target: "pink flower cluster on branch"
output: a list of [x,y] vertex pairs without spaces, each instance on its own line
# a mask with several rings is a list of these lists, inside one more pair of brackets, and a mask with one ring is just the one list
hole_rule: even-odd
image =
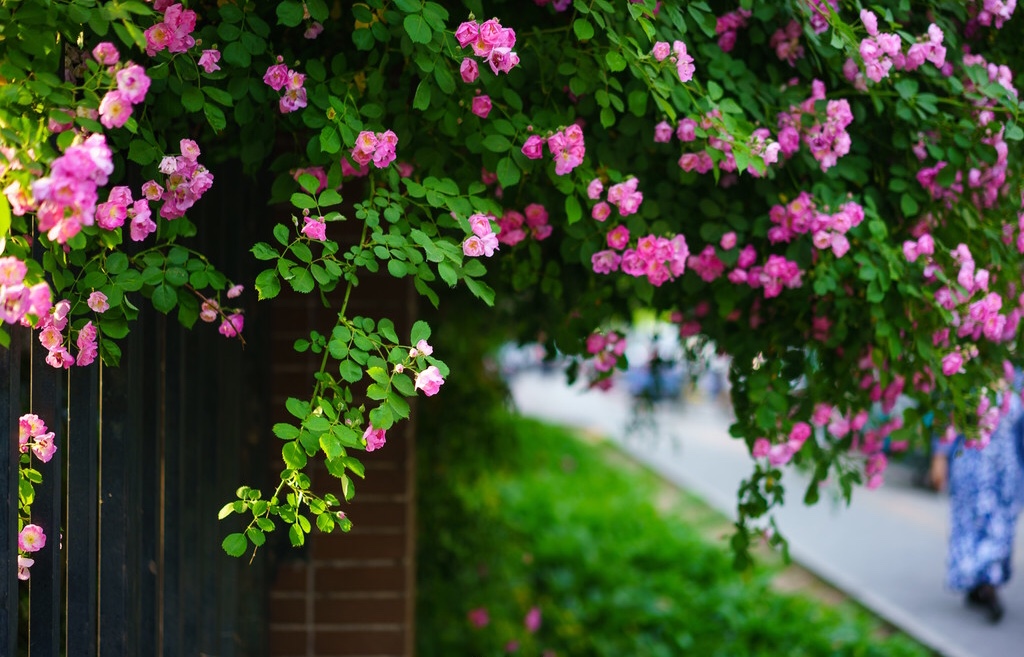
[[19,450],[23,455],[30,452],[44,463],[48,463],[56,452],[55,435],[53,431],[48,431],[45,422],[34,414],[25,414],[19,418]]
[[[824,121],[816,115],[816,102],[826,100],[825,84],[816,79],[812,83],[812,93],[799,107],[791,106],[788,112],[783,112],[778,115],[778,139],[783,156],[790,157],[798,151],[801,139],[819,163],[822,171],[826,171],[837,163],[838,159],[849,152],[851,140],[846,128],[854,119],[848,102],[844,99],[826,101]],[[814,116],[819,121],[806,128],[802,117],[806,114]]]
[[195,39],[191,36],[196,26],[196,13],[190,9],[186,9],[179,3],[171,4],[164,0],[156,0],[153,7],[158,11],[163,11],[163,20],[145,30],[146,52],[150,57],[165,49],[172,53],[184,53],[195,45]]
[[[494,74],[507,73],[519,63],[519,58],[513,50],[516,42],[516,35],[514,29],[502,27],[498,19],[490,19],[481,24],[471,20],[463,22],[455,31],[455,37],[461,48],[471,47],[474,55],[487,62]],[[468,69],[463,69],[463,76],[465,80]],[[463,67],[468,66],[463,62]]]
[[[944,37],[942,30],[935,24],[929,25],[927,40],[920,40],[911,46],[905,55],[902,51],[902,40],[898,34],[878,32],[877,16],[869,10],[864,9],[859,13],[868,35],[860,42],[859,50],[865,69],[867,77],[876,83],[887,77],[892,68],[899,70],[915,70],[926,61],[930,62],[940,69],[945,67],[946,48],[942,45]],[[844,71],[849,79],[850,73]]]
[[579,125],[571,124],[562,130],[558,131],[546,138],[535,135],[528,137],[521,150],[528,159],[540,159],[543,155],[543,148],[546,143],[555,163],[555,174],[560,175],[565,175],[581,164],[586,152],[583,132]]
[[11,256],[2,256],[0,260],[0,323],[19,324],[26,326],[30,325],[33,318],[41,318],[52,309],[52,295],[50,287],[45,281],[26,286],[25,278],[28,272],[26,264],[18,258]]
[[587,191],[588,198],[599,201],[592,209],[591,214],[593,219],[603,222],[609,218],[612,206],[616,207],[620,215],[624,217],[634,214],[638,211],[643,199],[643,193],[638,190],[638,178],[632,177],[624,181],[613,185],[607,189],[607,202],[600,200],[604,189],[602,181],[597,177],[588,184]]
[[[49,351],[45,361],[51,366],[58,369],[67,369],[74,365],[84,367],[94,363],[98,355],[98,330],[90,320],[78,329],[75,341],[78,351],[77,358],[73,356],[65,345],[65,338],[63,331],[68,328],[68,342],[69,346],[72,330],[69,326],[70,303],[67,299],[57,302],[49,312],[43,315],[37,325],[40,332],[38,338],[41,345]],[[110,308],[106,296],[99,292],[94,292],[89,298],[87,306],[99,314]]]
[[396,134],[392,130],[387,130],[382,133],[376,133],[369,131],[361,131],[357,136],[354,148],[351,152],[352,159],[360,166],[365,166],[372,162],[376,168],[383,169],[390,165],[396,158],[396,151],[398,139]]
[[36,180],[32,184],[32,194],[39,205],[37,211],[40,232],[45,232],[50,240],[63,244],[79,233],[82,227],[94,225],[97,196],[97,187],[105,185],[113,169],[111,152],[102,134],[93,134],[82,142],[71,145],[52,165],[50,175]]
[[472,234],[463,241],[462,248],[464,255],[471,257],[477,257],[482,256],[491,257],[498,248],[499,236],[494,232],[492,222],[495,218],[491,215],[478,213],[471,215],[468,219],[471,228]]
[[595,331],[588,336],[585,346],[587,353],[591,355],[594,368],[598,373],[606,373],[611,371],[623,356],[627,346],[625,335],[616,331],[605,333]]
[[[155,201],[162,200],[163,204],[160,210],[160,216],[168,220],[172,220],[183,216],[205,192],[212,187],[214,176],[197,160],[201,153],[197,143],[190,139],[183,139],[179,141],[180,155],[174,156],[165,156],[160,162],[159,171],[166,175],[164,188],[152,181],[143,184],[143,192],[147,199]],[[151,229],[156,226],[146,226]]]
[[861,223],[865,217],[863,207],[852,201],[842,205],[839,210],[831,214],[819,210],[812,197],[806,192],[801,192],[796,198],[785,205],[774,205],[769,212],[769,217],[774,225],[768,231],[767,236],[772,243],[790,242],[798,235],[811,233],[814,246],[821,250],[830,249],[838,259],[848,252],[850,246],[846,233]]
[[[120,54],[111,42],[102,42],[93,49],[93,56],[97,62],[108,67],[108,72],[115,77],[116,87],[106,92],[101,100],[98,111],[99,120],[103,126],[109,129],[123,127],[130,117],[134,106],[143,102],[151,83],[142,66],[129,62],[119,68]],[[57,131],[64,130],[62,125]]]
[[750,11],[741,8],[717,17],[715,31],[718,36],[718,44],[722,51],[728,52],[732,51],[735,46],[738,30],[746,26],[748,20],[751,15]]
[[277,92],[284,92],[279,100],[279,112],[284,113],[289,113],[307,106],[307,93],[304,85],[306,76],[291,69],[284,64],[282,56],[278,56],[277,63],[268,67],[263,78],[264,83]]
[[688,82],[692,79],[695,72],[695,67],[693,63],[693,58],[688,54],[686,45],[683,41],[675,40],[671,45],[667,42],[656,42],[652,49],[652,54],[657,61],[661,62],[668,58],[675,64],[677,75],[682,83]]
[[531,203],[525,207],[523,213],[513,210],[506,210],[497,221],[499,228],[497,238],[500,243],[513,246],[521,242],[529,236],[538,241],[542,241],[551,235],[553,229],[548,222],[549,216],[545,207],[541,204]]
[[786,62],[791,66],[796,66],[796,61],[804,57],[804,49],[800,42],[800,37],[802,33],[802,26],[797,20],[793,19],[783,28],[777,29],[772,35],[769,42],[770,46],[775,49],[776,54],[779,59]]

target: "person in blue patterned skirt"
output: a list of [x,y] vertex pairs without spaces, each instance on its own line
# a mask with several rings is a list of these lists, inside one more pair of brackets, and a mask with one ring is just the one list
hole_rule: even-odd
[[982,449],[965,446],[962,435],[950,444],[934,443],[930,477],[935,489],[942,490],[948,483],[951,512],[951,523],[946,578],[946,585],[954,591],[965,592],[967,606],[983,611],[992,623],[1000,621],[1005,611],[996,591],[1010,579],[1016,523],[1024,501],[1024,410],[1018,393],[1011,391],[1008,412],[1003,416],[988,445]]

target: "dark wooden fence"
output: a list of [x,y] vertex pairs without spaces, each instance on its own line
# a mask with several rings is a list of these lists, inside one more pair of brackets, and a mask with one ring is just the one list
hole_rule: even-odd
[[[0,348],[0,423],[9,438],[0,456],[0,488],[4,497],[0,523],[0,656],[135,657],[141,655],[261,656],[267,654],[267,568],[271,561],[264,556],[253,564],[225,556],[219,546],[225,533],[239,529],[217,521],[218,508],[233,499],[236,486],[266,483],[268,365],[255,356],[266,353],[267,332],[260,333],[255,293],[249,288],[247,347],[218,335],[215,325],[197,325],[193,331],[182,330],[173,318],[145,311],[122,346],[124,356],[118,369],[94,365],[57,371],[44,362],[46,351],[28,330],[15,330],[11,349]],[[28,411],[39,415],[56,434],[57,453],[48,464],[34,463],[45,479],[37,489],[31,519],[47,533],[46,547],[30,556],[35,559],[28,582],[17,580],[18,417]],[[250,261],[238,236],[246,217],[266,215],[266,207],[256,207],[240,176],[233,183],[223,174],[217,182],[227,193],[204,200],[203,250],[223,269],[244,281],[252,281]]]
[[[0,370],[6,389],[0,417],[10,436],[0,464],[0,482],[5,493],[3,526],[2,577],[3,624],[0,630],[0,654],[37,656],[260,655],[265,621],[264,570],[224,556],[218,545],[225,530],[216,523],[217,508],[232,498],[234,487],[263,473],[248,438],[260,435],[260,409],[248,404],[238,381],[259,382],[259,377],[245,377],[237,350],[204,336],[188,335],[160,317],[146,316],[126,343],[121,368],[90,367],[55,370],[44,363],[45,350],[25,331],[17,331],[11,349],[0,351]],[[17,419],[28,410],[40,416],[57,435],[58,452],[48,464],[35,463],[45,479],[37,488],[31,519],[47,533],[47,546],[35,553],[29,581],[17,581]]]

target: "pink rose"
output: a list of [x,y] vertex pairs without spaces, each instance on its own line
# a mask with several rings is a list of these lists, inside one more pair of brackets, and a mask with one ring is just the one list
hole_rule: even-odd
[[438,393],[440,386],[445,382],[439,370],[436,366],[431,365],[427,368],[416,375],[414,387],[418,390],[422,390],[426,396],[432,396]]
[[364,432],[363,438],[366,443],[366,451],[371,452],[381,448],[386,444],[386,433],[384,429],[379,429],[375,428],[371,425],[369,425]]
[[481,118],[486,118],[489,114],[492,108],[492,103],[490,97],[487,95],[481,95],[475,97],[472,102],[472,112]]
[[465,83],[470,84],[477,80],[479,73],[478,63],[473,59],[468,57],[462,60],[460,67],[460,73],[462,78]]
[[527,139],[522,148],[522,152],[528,159],[540,159],[543,155],[543,148],[545,141],[543,138],[537,135],[531,135]]

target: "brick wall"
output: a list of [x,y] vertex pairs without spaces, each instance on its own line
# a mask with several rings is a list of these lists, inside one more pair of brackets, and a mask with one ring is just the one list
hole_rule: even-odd
[[[269,656],[273,657],[408,657],[413,654],[414,632],[415,539],[414,496],[414,422],[402,421],[389,431],[384,449],[359,455],[366,467],[366,480],[356,480],[356,497],[343,509],[355,525],[349,534],[321,535],[314,530],[303,549],[281,548],[270,592]],[[310,328],[328,334],[333,326],[333,314],[323,309],[317,295],[284,294],[273,302],[273,422],[289,420],[283,407],[287,396],[308,397],[313,385],[311,374],[319,367],[320,355],[297,354],[290,348],[296,338],[308,336]],[[383,277],[362,277],[349,304],[349,316],[392,317],[400,336],[408,336],[415,310],[415,294],[411,286]],[[330,490],[343,499],[337,482],[321,467],[313,471],[314,485],[320,490]],[[279,451],[272,460],[272,469],[280,467]]]

